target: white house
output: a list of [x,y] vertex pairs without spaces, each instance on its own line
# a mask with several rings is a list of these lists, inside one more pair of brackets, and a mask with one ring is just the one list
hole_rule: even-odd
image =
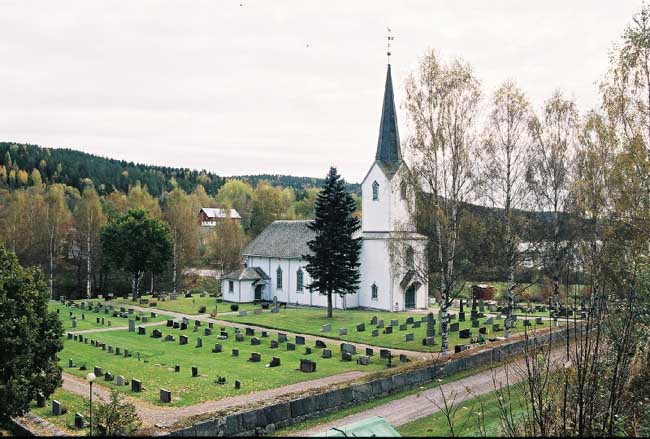
[[209,208],[201,208],[198,214],[198,220],[199,224],[205,227],[212,227],[216,226],[217,222],[223,220],[230,219],[238,221],[241,221],[241,217],[239,213],[235,209]]
[[[402,160],[392,82],[390,64],[388,66],[378,141],[375,159],[362,183],[362,228],[360,232],[362,243],[360,262],[361,280],[357,294],[340,297],[336,295],[333,299],[335,308],[354,308],[359,307],[395,311],[427,307],[428,280],[420,275],[414,266],[422,264],[428,238],[416,233],[409,211],[409,204],[415,201],[403,180],[408,168]],[[241,252],[246,261],[245,268],[226,275],[221,279],[224,300],[240,302],[250,302],[254,300],[272,300],[275,296],[279,302],[316,306],[327,306],[327,297],[315,291],[311,292],[306,287],[310,282],[303,257],[308,251],[307,243],[314,237],[314,232],[307,227],[308,221],[274,221]]]

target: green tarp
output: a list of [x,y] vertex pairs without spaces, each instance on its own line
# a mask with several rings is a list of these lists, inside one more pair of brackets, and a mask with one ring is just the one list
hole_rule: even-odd
[[331,429],[326,432],[313,436],[315,437],[402,437],[383,417],[375,416],[349,425]]

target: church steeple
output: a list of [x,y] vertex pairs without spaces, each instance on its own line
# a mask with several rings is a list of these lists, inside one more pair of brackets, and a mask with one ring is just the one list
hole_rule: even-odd
[[400,166],[402,161],[397,118],[394,99],[391,71],[391,65],[388,64],[380,126],[376,156],[376,160],[380,165],[390,179]]

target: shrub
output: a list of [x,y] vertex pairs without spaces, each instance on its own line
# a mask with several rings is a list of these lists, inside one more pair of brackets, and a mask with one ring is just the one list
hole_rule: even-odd
[[231,311],[238,311],[239,309],[239,305],[237,304],[231,304],[230,307]]

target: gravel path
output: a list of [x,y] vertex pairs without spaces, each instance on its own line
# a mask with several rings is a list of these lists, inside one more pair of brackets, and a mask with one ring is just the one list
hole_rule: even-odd
[[[449,404],[453,402],[457,404],[480,395],[494,391],[496,385],[516,384],[524,379],[523,369],[526,360],[522,359],[515,362],[489,370],[415,394],[377,406],[371,409],[314,427],[297,432],[292,433],[292,436],[310,436],[324,432],[333,427],[340,427],[375,416],[381,416],[394,426],[399,426],[430,415],[444,408],[443,393]],[[562,359],[564,348],[557,348],[553,353],[553,362],[555,367]]]

